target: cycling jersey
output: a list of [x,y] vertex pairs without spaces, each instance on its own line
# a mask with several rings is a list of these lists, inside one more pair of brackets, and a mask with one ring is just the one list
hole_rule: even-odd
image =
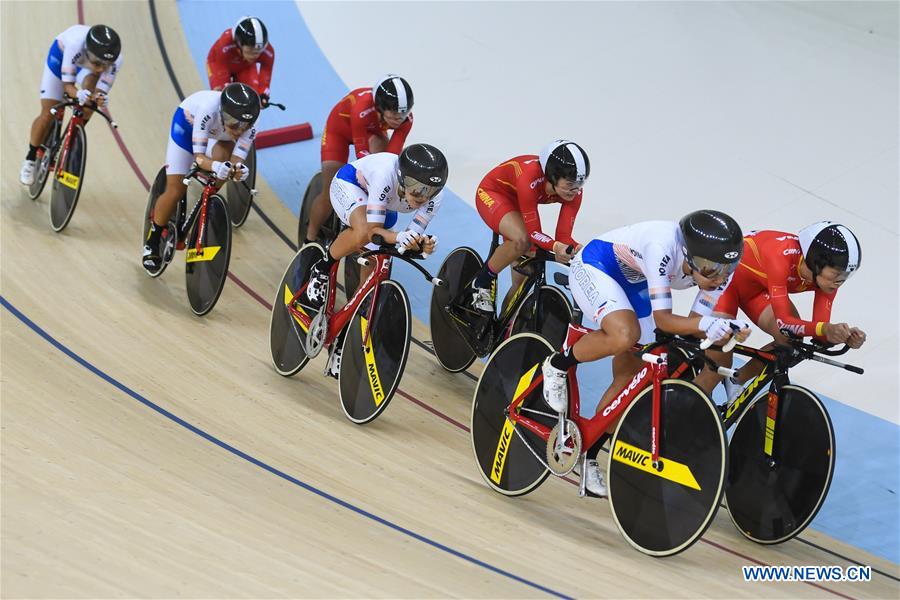
[[538,208],[538,204],[562,203],[557,223],[555,239],[565,244],[579,245],[571,236],[576,216],[583,198],[583,191],[579,191],[573,200],[566,201],[554,194],[548,195],[545,190],[545,179],[538,157],[534,155],[521,155],[513,158],[492,169],[482,180],[476,192],[476,207],[481,217],[492,230],[499,233],[499,225],[504,215],[511,211],[520,212],[524,221],[526,229],[529,234],[542,231]]
[[[744,254],[730,284],[715,306],[715,311],[733,316],[739,307],[756,324],[763,310],[771,304],[778,328],[800,336],[813,336],[825,339],[821,328],[829,321],[836,292],[828,295],[800,276],[800,267],[803,257],[798,237],[794,234],[777,231],[752,232],[744,238]],[[795,317],[788,294],[799,293],[814,290],[813,319],[809,321]]]
[[[348,162],[350,145],[354,145],[356,157],[361,158],[370,154],[369,139],[371,135],[387,136],[388,126],[381,122],[378,111],[375,106],[371,88],[359,88],[344,96],[331,110],[322,133],[321,154],[321,161]],[[391,135],[386,151],[398,155],[402,150],[413,123],[413,114],[409,113],[406,119]]]
[[343,222],[349,226],[349,216],[358,206],[366,205],[367,222],[386,226],[385,221],[389,216],[391,211],[402,213],[415,213],[408,229],[422,235],[441,205],[442,192],[418,208],[412,207],[400,193],[398,173],[399,157],[393,153],[383,152],[369,155],[346,165],[339,170],[332,182],[330,189],[330,194],[333,207]]
[[[91,71],[85,48],[85,41],[90,27],[85,25],[75,25],[70,27],[56,37],[49,50],[41,81],[41,99],[49,99],[62,100],[64,83],[80,83]],[[95,90],[105,93],[109,92],[121,67],[123,55],[120,51],[119,57],[100,74]]]
[[211,89],[221,89],[230,82],[237,82],[244,83],[254,88],[259,95],[270,95],[270,85],[274,63],[274,47],[268,43],[262,53],[252,62],[244,60],[240,47],[234,43],[232,29],[227,29],[216,41],[209,51],[207,58],[207,71]]

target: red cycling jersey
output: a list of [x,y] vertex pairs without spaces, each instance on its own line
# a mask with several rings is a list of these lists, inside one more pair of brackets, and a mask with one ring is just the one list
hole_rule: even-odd
[[499,224],[504,215],[511,211],[517,211],[521,213],[528,233],[542,232],[538,205],[557,202],[562,204],[557,223],[555,240],[566,244],[579,245],[571,236],[576,216],[582,203],[583,191],[579,191],[573,200],[565,201],[555,194],[549,195],[545,192],[544,177],[538,157],[534,155],[521,155],[513,158],[492,169],[482,180],[476,192],[476,207],[481,217],[492,230],[499,233]]
[[211,89],[221,89],[231,81],[244,83],[254,88],[258,94],[268,96],[274,62],[274,49],[270,42],[254,62],[245,61],[242,56],[240,48],[234,43],[231,28],[221,35],[210,49],[207,59],[207,71]]
[[[358,88],[343,97],[334,107],[330,113],[322,133],[321,152],[321,160],[348,163],[350,145],[354,146],[357,159],[370,154],[369,139],[372,135],[387,137],[388,126],[382,122],[375,106],[371,88]],[[394,130],[385,151],[399,155],[412,126],[413,116],[410,112],[401,126]]]
[[[824,338],[822,326],[829,321],[835,294],[826,294],[801,277],[799,269],[803,257],[798,237],[793,234],[777,231],[758,231],[744,237],[744,251],[740,264],[728,286],[717,301],[714,311],[735,316],[739,307],[756,323],[765,308],[771,304],[779,329],[785,329],[797,335]],[[813,321],[806,321],[794,316],[788,294],[806,292],[814,289]]]

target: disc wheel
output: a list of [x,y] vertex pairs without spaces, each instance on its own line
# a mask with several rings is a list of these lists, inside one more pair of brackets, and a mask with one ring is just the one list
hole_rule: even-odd
[[256,150],[254,144],[248,153],[245,163],[249,170],[248,178],[243,182],[237,182],[232,180],[227,183],[226,194],[230,219],[234,228],[238,228],[245,223],[251,209],[253,201],[253,196],[250,190],[255,187],[256,177]]
[[[543,337],[532,333],[523,333],[505,340],[491,355],[476,386],[472,409],[470,435],[477,465],[484,480],[494,490],[507,496],[519,496],[531,492],[543,483],[549,474],[548,468],[536,456],[546,455],[546,440],[521,427],[517,429],[506,416],[512,401],[541,375],[541,364],[554,350]],[[547,426],[548,431],[557,423],[558,417],[543,401],[542,384],[538,384],[519,407],[520,413]]]
[[64,161],[54,173],[54,178],[51,188],[51,195],[49,207],[49,215],[51,227],[55,232],[60,232],[67,226],[73,215],[82,189],[87,152],[86,136],[83,126],[75,124],[68,150],[61,149],[58,160]]
[[[555,348],[561,348],[573,317],[572,305],[566,296],[559,288],[549,285],[543,285],[538,292],[532,290],[523,301],[512,320],[510,328],[510,335],[528,331],[536,333],[542,336]],[[537,310],[537,298],[540,294],[540,311]]]
[[443,368],[450,372],[461,372],[471,365],[476,355],[459,331],[447,309],[449,305],[458,301],[465,287],[476,275],[483,265],[481,258],[474,250],[468,247],[455,248],[446,258],[439,269],[437,276],[445,285],[433,287],[432,291],[430,311],[430,329],[436,357]]
[[817,514],[827,495],[833,475],[835,462],[835,439],[831,419],[819,398],[808,389],[794,385],[782,386],[774,432],[774,454],[770,457],[764,452],[768,402],[768,393],[758,397],[738,419],[729,446],[729,465],[726,496],[728,510],[735,527],[748,539],[761,544],[775,544],[789,540],[804,530]]
[[221,293],[228,273],[231,245],[231,224],[224,198],[217,194],[212,194],[207,201],[206,223],[199,253],[196,248],[201,229],[199,216],[195,222],[187,239],[186,250],[186,289],[192,311],[199,317],[209,313],[214,307]]
[[[299,249],[288,265],[275,294],[270,321],[270,349],[273,365],[278,373],[283,376],[293,376],[305,366],[309,359],[305,352],[305,329],[301,322],[293,317],[288,308],[293,298],[306,282],[313,265],[325,257],[325,249],[317,243],[310,243]],[[312,317],[317,314],[297,305],[297,308]]]
[[[322,191],[324,183],[321,172],[317,172],[310,181],[306,189],[300,208],[300,215],[298,223],[298,246],[302,246],[306,238],[306,234],[309,222],[309,216],[313,202]],[[337,236],[340,231],[341,223],[336,214],[333,211],[320,228],[316,241],[321,243],[324,246],[333,241]]]
[[668,378],[662,384],[660,431],[660,468],[652,464],[651,456],[652,386],[645,388],[626,409],[615,430],[608,462],[608,486],[610,503],[614,520],[627,541],[641,552],[655,556],[668,556],[683,551],[699,539],[713,520],[723,492],[726,461],[725,436],[717,410],[703,392],[690,382]]
[[44,188],[49,175],[54,158],[54,153],[58,150],[59,138],[62,126],[59,119],[54,118],[51,127],[48,131],[46,136],[39,149],[39,155],[36,160],[34,181],[28,188],[28,195],[33,200],[37,199],[41,194]]
[[[372,421],[385,411],[399,385],[407,360],[411,335],[411,316],[408,298],[402,287],[394,280],[384,280],[379,285],[375,309],[372,315],[372,322],[368,320],[374,289],[370,290],[356,308],[343,340],[339,378],[339,391],[342,409],[349,420],[357,424],[364,424]],[[362,342],[368,330],[368,340]]]
[[[143,226],[142,244],[148,239],[151,221],[153,217],[157,201],[159,197],[165,190],[167,183],[165,167],[162,167],[157,174],[150,188],[147,205],[145,211]],[[148,275],[154,278],[158,277],[164,272],[168,265],[174,252],[174,248],[176,233],[174,225],[170,222],[165,233],[164,259],[161,264],[159,269],[153,272],[147,271]]]

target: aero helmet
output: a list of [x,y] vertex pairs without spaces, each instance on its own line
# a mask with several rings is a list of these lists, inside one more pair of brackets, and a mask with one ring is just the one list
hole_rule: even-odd
[[583,149],[577,144],[568,140],[559,139],[552,142],[541,151],[539,158],[541,167],[547,181],[554,185],[562,178],[572,181],[579,185],[583,185],[590,173],[590,163],[587,155]]
[[255,123],[259,115],[261,107],[259,96],[251,87],[243,83],[230,83],[221,91],[220,100],[223,122],[227,125],[242,124],[245,128]]
[[264,50],[268,43],[267,28],[261,20],[255,17],[247,16],[241,18],[233,28],[232,33],[233,39],[236,44],[241,47],[247,46],[252,47],[258,51]]
[[679,223],[682,239],[684,256],[691,269],[708,278],[729,275],[738,267],[743,251],[743,235],[740,227],[733,218],[719,211],[705,209],[693,212],[682,218]]
[[861,249],[858,239],[846,226],[828,221],[822,221],[810,225],[801,230],[798,235],[805,262],[812,272],[814,277],[818,276],[824,268],[830,266],[850,275],[857,271],[861,264]]
[[412,90],[408,82],[403,78],[398,75],[388,74],[381,78],[373,88],[373,97],[375,106],[380,113],[387,111],[397,112],[401,114],[405,114],[412,110],[414,99]]
[[404,148],[399,157],[398,175],[401,187],[414,195],[432,198],[443,188],[446,183],[448,175],[448,166],[446,158],[441,151],[429,144],[414,144]]
[[105,25],[93,25],[88,32],[85,41],[85,47],[90,59],[94,59],[95,62],[112,63],[118,58],[121,51],[121,42],[117,33],[111,28]]

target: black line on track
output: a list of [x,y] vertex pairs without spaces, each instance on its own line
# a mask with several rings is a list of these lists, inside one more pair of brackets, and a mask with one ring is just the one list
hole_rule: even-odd
[[[180,100],[184,100],[184,95],[170,62],[161,33],[155,7],[155,0],[148,0],[154,32],[160,52],[171,82]],[[796,540],[841,559],[859,566],[869,566],[873,571],[893,580],[900,582],[900,578],[845,556],[822,546],[797,536]],[[268,216],[258,204],[254,202],[252,207],[268,227],[293,251],[297,251],[298,247]],[[412,342],[426,352],[435,357],[434,350],[418,339],[411,337]],[[477,381],[478,377],[466,370],[461,373],[472,380]]]

